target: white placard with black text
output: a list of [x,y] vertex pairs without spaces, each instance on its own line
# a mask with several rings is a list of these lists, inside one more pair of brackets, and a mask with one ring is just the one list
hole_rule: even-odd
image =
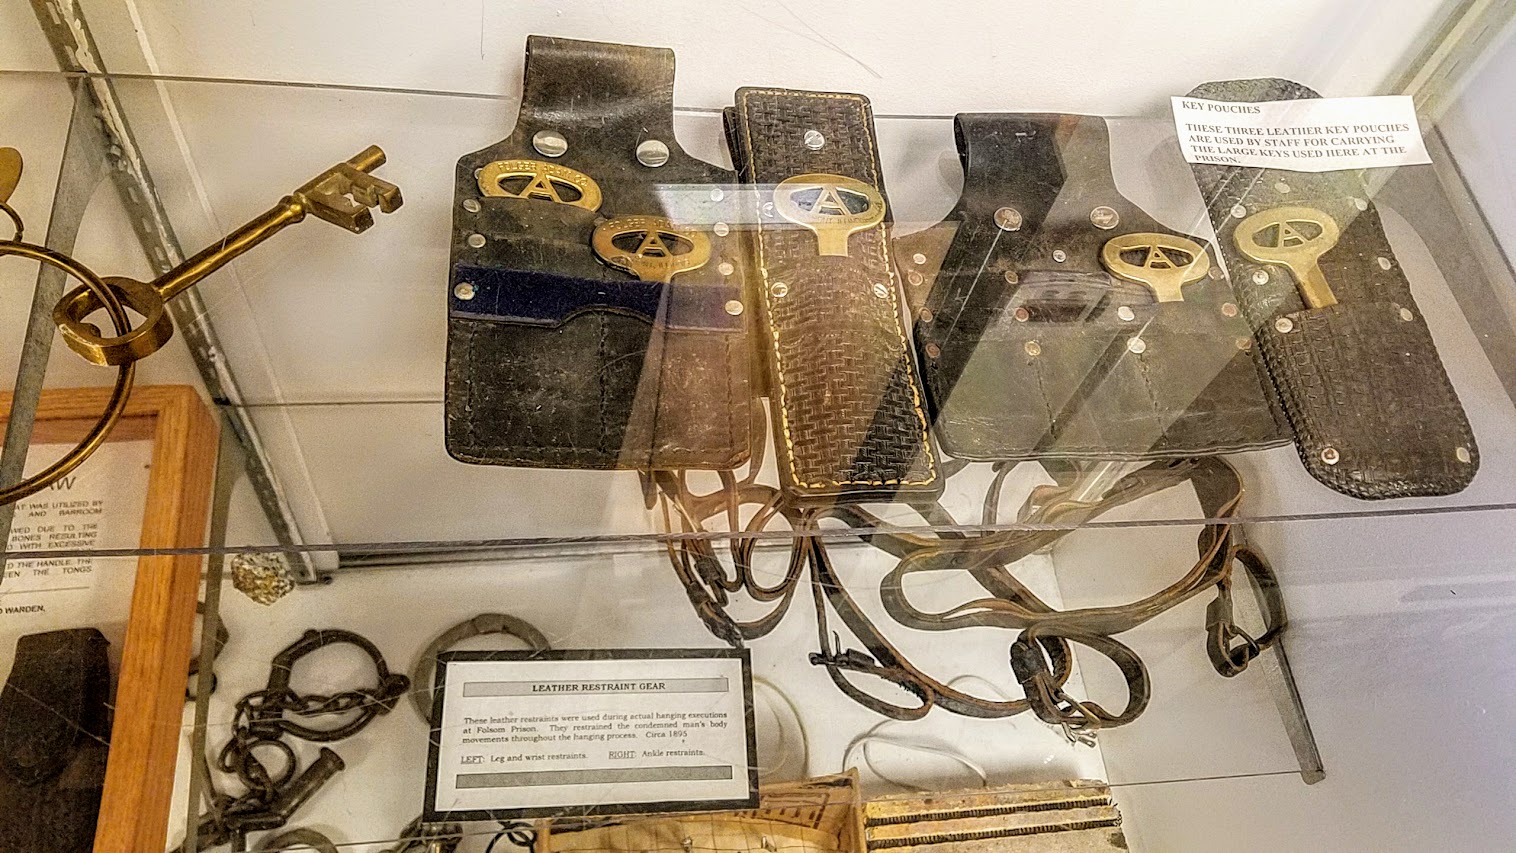
[[519,652],[450,652],[439,656],[425,807],[428,820],[469,819],[739,808],[756,805],[757,781],[749,656],[744,649]]

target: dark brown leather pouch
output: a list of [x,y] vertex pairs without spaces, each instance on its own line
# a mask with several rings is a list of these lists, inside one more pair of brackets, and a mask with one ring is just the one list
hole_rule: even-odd
[[[1312,173],[1236,166],[1194,165],[1193,169],[1231,275],[1308,472],[1330,488],[1356,498],[1371,499],[1452,494],[1468,486],[1478,468],[1478,452],[1468,420],[1444,369],[1427,326],[1361,177],[1353,171]],[[1210,100],[1256,102],[1320,97],[1306,86],[1277,78],[1205,83],[1189,95]]]
[[966,177],[959,203],[941,223],[894,241],[914,321],[914,338],[937,436],[946,452],[955,458],[991,461],[1054,458],[1147,460],[1253,449],[1286,443],[1290,437],[1263,380],[1235,295],[1202,239],[1169,229],[1118,192],[1113,178],[1107,125],[1099,117],[1047,114],[959,114],[954,131]]
[[888,215],[869,101],[860,95],[744,87],[736,92],[736,105],[726,113],[728,138],[741,179],[752,185],[752,260],[781,487],[795,506],[921,497],[938,494],[941,478],[929,437],[924,396],[911,359],[902,319],[899,287],[885,238]]
[[458,160],[448,300],[448,348],[445,390],[446,443],[450,455],[468,463],[602,469],[730,469],[747,460],[753,420],[751,344],[743,259],[730,242],[737,209],[733,173],[689,156],[678,147],[672,129],[673,54],[670,50],[532,36],[528,39],[523,98],[515,130],[503,141]]
[[27,635],[18,640],[14,662],[0,698],[0,823],[0,851],[7,853],[82,853],[92,848],[104,780],[110,728],[110,681],[106,639],[95,629],[78,629]]

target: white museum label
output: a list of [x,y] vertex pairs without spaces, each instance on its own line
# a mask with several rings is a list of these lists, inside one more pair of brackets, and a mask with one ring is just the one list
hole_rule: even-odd
[[1410,96],[1375,96],[1259,102],[1226,102],[1183,97],[1172,97],[1173,114],[1183,156],[1189,163],[1254,167],[1313,172],[1400,166],[1430,163]]
[[614,650],[534,652],[450,652],[439,655],[428,772],[425,808],[428,820],[488,820],[552,815],[731,809],[757,805],[756,744],[753,729],[750,664],[747,650]]

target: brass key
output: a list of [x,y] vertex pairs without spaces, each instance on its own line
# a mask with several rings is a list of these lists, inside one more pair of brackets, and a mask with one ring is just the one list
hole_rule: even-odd
[[82,286],[66,294],[54,309],[53,319],[70,348],[95,365],[117,365],[136,361],[160,349],[173,335],[173,324],[165,309],[165,303],[287,226],[304,220],[308,213],[358,234],[375,224],[370,207],[390,214],[404,203],[399,188],[368,173],[385,162],[385,153],[372,145],[352,159],[336,165],[281,200],[279,204],[210,247],[188,259],[150,283],[122,277],[107,277],[103,279],[124,305],[145,319],[128,333],[105,338],[98,327],[84,320],[103,306],[100,300]]
[[1245,219],[1235,228],[1234,239],[1240,252],[1254,262],[1282,265],[1290,269],[1295,278],[1300,295],[1307,306],[1313,309],[1335,305],[1337,300],[1318,263],[1320,257],[1335,246],[1340,236],[1339,226],[1329,214],[1314,208],[1299,206],[1285,206],[1262,211]]

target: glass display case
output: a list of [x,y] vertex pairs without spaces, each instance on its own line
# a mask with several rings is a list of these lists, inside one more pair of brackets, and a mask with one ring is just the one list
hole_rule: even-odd
[[1412,850],[1509,847],[1510,674],[1516,595],[1506,544],[1516,502],[1516,217],[1508,160],[1513,3],[1288,0],[1271,12],[1152,0],[1108,8],[837,6],[284,4],[34,0],[0,12],[0,223],[1,368],[15,379],[0,477],[4,553],[0,788],[27,806],[0,820],[0,848],[128,850],[936,850]]

